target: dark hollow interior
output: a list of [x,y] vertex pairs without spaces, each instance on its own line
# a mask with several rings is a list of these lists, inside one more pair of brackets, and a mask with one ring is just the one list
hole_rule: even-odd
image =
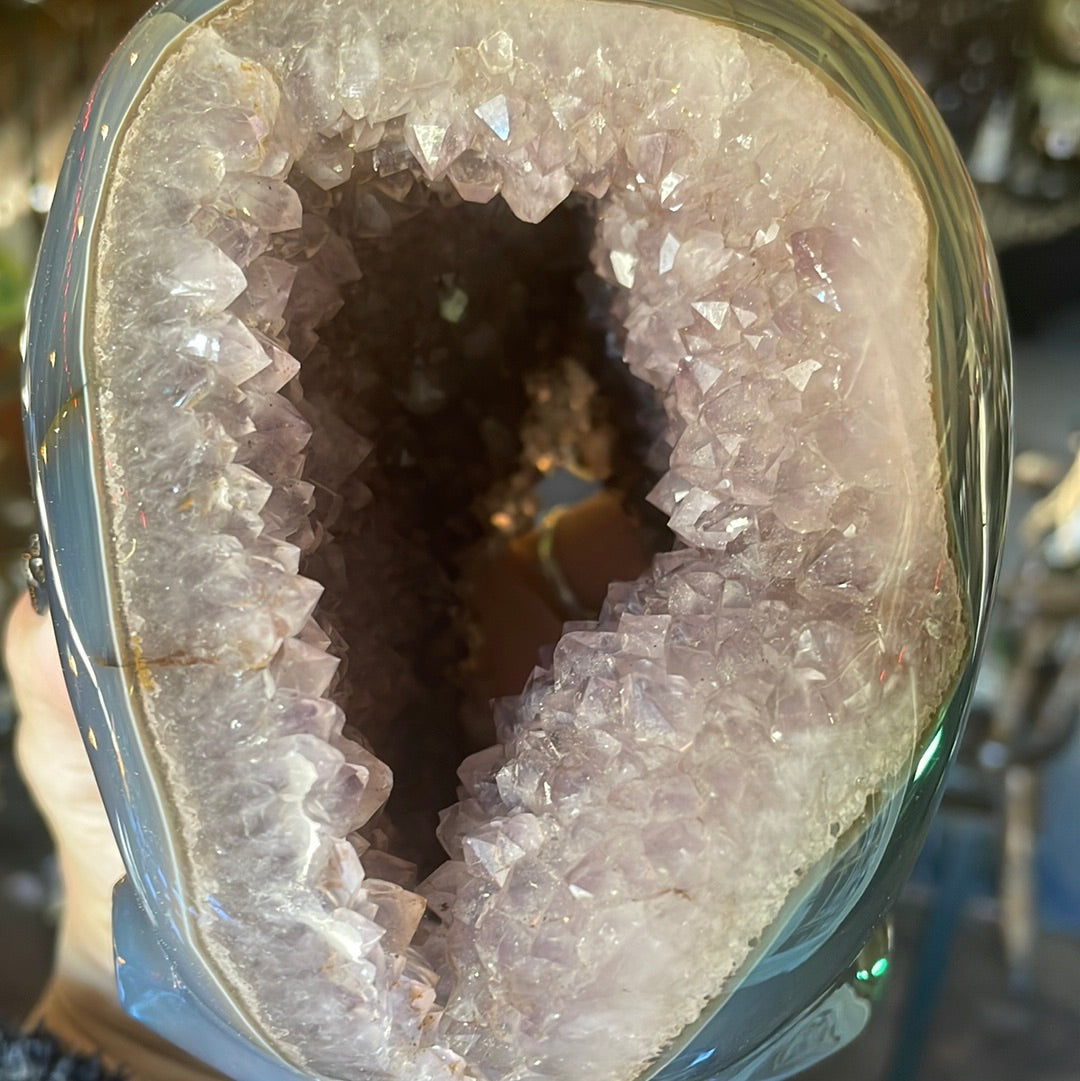
[[[385,813],[363,831],[371,846],[417,865],[421,876],[446,858],[433,833],[438,811],[456,801],[456,766],[477,745],[461,725],[463,710],[486,711],[488,689],[474,678],[472,661],[484,632],[471,599],[491,565],[534,529],[546,502],[545,479],[564,478],[571,493],[613,491],[656,551],[667,533],[643,497],[656,479],[646,466],[662,428],[654,392],[631,375],[619,356],[618,334],[609,326],[609,287],[592,272],[589,256],[594,222],[592,201],[574,196],[537,225],[523,223],[499,197],[486,204],[463,203],[449,187],[434,188],[409,173],[384,180],[353,181],[335,192],[326,220],[350,245],[362,277],[344,287],[344,307],[318,331],[320,344],[304,362],[299,383],[316,428],[306,477],[317,486],[317,516],[332,538],[308,557],[301,571],[327,586],[319,615],[334,630],[343,662],[333,692],[349,718],[347,734],[366,743],[394,771],[395,785]],[[371,446],[359,466],[344,476],[358,445]],[[304,305],[300,277],[291,304]]]

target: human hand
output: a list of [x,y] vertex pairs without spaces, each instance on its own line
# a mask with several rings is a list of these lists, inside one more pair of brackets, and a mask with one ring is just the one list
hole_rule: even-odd
[[111,920],[112,890],[124,869],[71,708],[50,621],[34,612],[26,597],[15,606],[8,620],[4,646],[6,667],[20,713],[15,746],[17,762],[26,783],[48,825],[54,841],[65,897],[58,933],[53,972],[43,997],[27,1019],[27,1025],[41,1024],[71,1050],[100,1056],[107,1069],[125,1068],[129,1081],[202,1081],[219,1076],[127,1016],[119,1005],[115,984]]

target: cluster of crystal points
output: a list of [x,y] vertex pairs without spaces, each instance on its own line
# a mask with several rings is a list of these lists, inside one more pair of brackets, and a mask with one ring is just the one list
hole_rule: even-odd
[[[860,119],[779,50],[731,29],[650,6],[574,0],[388,0],[377,2],[250,0],[190,33],[157,76],[124,143],[98,247],[95,383],[121,592],[149,716],[193,873],[192,892],[205,947],[259,1025],[306,1069],[331,1078],[630,1079],[726,984],[804,876],[908,761],[915,740],[953,678],[963,632],[947,537],[928,377],[925,213],[903,166]],[[442,922],[413,939],[425,907],[420,895],[364,871],[355,834],[386,800],[389,773],[368,751],[342,738],[342,711],[324,696],[335,670],[328,634],[312,615],[322,588],[296,571],[322,537],[304,454],[312,434],[300,392],[286,388],[361,268],[326,222],[340,192],[348,190],[356,230],[392,231],[395,194],[418,177],[469,202],[501,197],[521,219],[537,222],[573,192],[595,198],[594,268],[615,287],[614,320],[630,370],[654,388],[668,413],[669,470],[653,494],[680,543],[636,583],[613,586],[599,622],[571,626],[519,699],[499,704],[500,745],[462,765],[463,798],[439,827],[451,859],[419,889]],[[325,457],[347,472],[366,451],[335,436]]]

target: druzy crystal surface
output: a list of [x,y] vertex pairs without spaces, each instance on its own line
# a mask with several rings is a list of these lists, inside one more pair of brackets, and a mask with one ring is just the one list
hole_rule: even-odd
[[[190,877],[185,885],[207,955],[259,1028],[304,1069],[332,1078],[630,1080],[733,979],[793,894],[881,793],[897,783],[954,677],[966,635],[948,541],[930,378],[927,214],[902,160],[826,84],[775,46],[720,24],[650,5],[552,0],[536,5],[485,0],[248,0],[189,30],[165,59],[122,142],[98,244],[91,364],[119,592],[150,745],[163,775]],[[431,586],[424,551],[391,524],[397,499],[384,471],[396,430],[368,406],[405,371],[392,397],[415,415],[438,414],[457,353],[424,345],[420,322],[461,328],[467,361],[496,354],[500,322],[444,273],[430,314],[410,310],[410,297],[504,217],[525,235],[570,208],[588,227],[591,306],[601,298],[611,360],[633,384],[657,477],[648,499],[667,517],[672,543],[637,582],[613,584],[598,620],[571,624],[519,697],[497,703],[497,744],[462,763],[460,801],[444,813],[437,833],[449,859],[416,883],[402,813],[385,812],[392,772],[378,757],[421,673],[407,642],[423,636],[409,604]],[[493,289],[519,265],[486,239],[467,272],[485,262]],[[420,728],[448,726],[430,695]]]

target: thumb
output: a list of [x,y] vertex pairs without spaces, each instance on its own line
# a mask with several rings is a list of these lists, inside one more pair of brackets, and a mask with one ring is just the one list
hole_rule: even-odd
[[50,620],[35,613],[26,597],[11,610],[5,638],[5,659],[19,714],[14,746],[18,767],[52,834],[66,897],[60,932],[59,965],[72,969],[79,978],[112,993],[111,892],[124,871],[69,700]]

